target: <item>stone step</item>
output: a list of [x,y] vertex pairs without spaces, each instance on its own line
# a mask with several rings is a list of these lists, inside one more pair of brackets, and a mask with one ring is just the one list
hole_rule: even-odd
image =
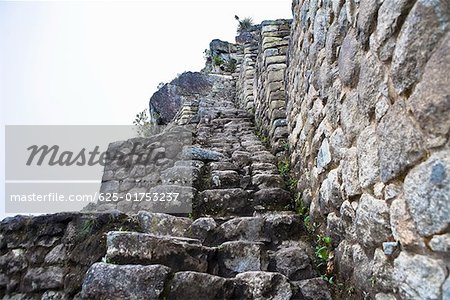
[[158,236],[166,236],[183,237],[187,237],[188,231],[191,226],[193,222],[190,218],[178,217],[172,215],[161,213],[152,213],[144,211],[140,211],[135,216],[138,222],[139,226],[143,232]]
[[168,237],[132,232],[109,232],[107,235],[107,257],[108,261],[116,264],[140,264],[144,265],[159,264],[170,267],[174,271],[196,271],[206,273],[209,271],[209,263],[215,255],[216,249],[202,246],[199,240],[184,238]]
[[198,196],[194,202],[193,209],[194,216],[238,216],[253,215],[254,209],[249,192],[240,188],[234,188],[232,189],[215,189],[202,191]]
[[163,294],[166,281],[169,280],[170,268],[164,266],[158,265],[142,266],[144,265],[116,265],[104,263],[95,263],[88,269],[80,294],[74,299],[92,300],[90,299],[103,300],[113,299],[117,300],[140,299],[161,299]]
[[77,300],[89,300],[94,299],[98,300],[159,299],[169,299],[173,300],[184,299],[200,299],[205,300],[228,299],[256,299],[267,300],[271,299],[284,300],[298,299],[317,300],[332,300],[331,295],[326,282],[319,278],[315,278],[298,281],[291,281],[285,276],[278,273],[262,271],[251,271],[238,274],[235,278],[227,278],[199,272],[189,271],[171,272],[170,268],[160,265],[116,265],[105,263],[95,263],[88,270],[82,286],[82,291],[73,298]]
[[251,217],[239,217],[233,218],[216,227],[210,229],[206,235],[204,245],[216,246],[225,242],[241,240],[259,242],[276,245],[280,244],[282,241],[293,240],[299,240],[305,232],[302,217],[292,212],[274,212]]

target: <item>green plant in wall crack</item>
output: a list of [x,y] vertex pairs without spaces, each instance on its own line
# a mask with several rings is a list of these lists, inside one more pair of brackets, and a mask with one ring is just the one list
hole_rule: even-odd
[[278,168],[278,170],[279,174],[283,176],[287,176],[290,170],[290,164],[288,159],[286,158],[279,160],[277,164]]
[[245,17],[245,18],[241,20],[237,15],[235,15],[235,19],[239,22],[237,30],[239,33],[241,32],[250,30],[253,25],[253,19],[250,17]]
[[213,57],[213,61],[212,59],[214,65],[217,66],[221,66],[224,62],[224,60],[218,55],[214,55]]

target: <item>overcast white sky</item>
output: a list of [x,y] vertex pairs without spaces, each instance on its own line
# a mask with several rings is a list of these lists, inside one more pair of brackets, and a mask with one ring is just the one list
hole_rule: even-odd
[[[84,125],[99,124],[108,125],[131,124],[136,113],[148,107],[148,100],[155,91],[158,83],[171,81],[176,75],[185,71],[199,71],[204,65],[203,52],[211,40],[217,38],[233,42],[237,23],[233,16],[252,17],[257,24],[266,19],[291,18],[291,0],[263,1],[165,1],[129,2],[0,2],[0,113],[1,125],[30,124],[80,124]],[[1,170],[0,205],[0,218],[4,208],[4,172]],[[4,129],[0,134],[1,146],[0,155],[4,158]],[[0,159],[1,169],[4,170],[4,159]]]

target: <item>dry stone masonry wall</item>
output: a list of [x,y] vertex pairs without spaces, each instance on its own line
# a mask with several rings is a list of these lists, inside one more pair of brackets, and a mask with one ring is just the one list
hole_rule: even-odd
[[288,65],[286,73],[286,89],[291,163],[300,180],[298,188],[303,192],[303,199],[310,209],[310,214],[332,237],[336,247],[335,256],[336,267],[342,279],[352,280],[358,289],[368,292],[378,292],[375,299],[448,299],[450,295],[449,285],[450,159],[449,135],[450,123],[450,39],[449,27],[450,6],[448,1],[294,1],[293,9],[294,17],[290,40]]

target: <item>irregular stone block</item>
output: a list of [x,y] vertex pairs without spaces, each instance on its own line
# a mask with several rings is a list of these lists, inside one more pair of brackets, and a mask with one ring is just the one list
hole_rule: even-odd
[[445,234],[441,235],[436,235],[430,240],[429,245],[432,250],[436,252],[450,252],[450,234]]
[[234,188],[239,187],[240,183],[240,178],[239,174],[235,171],[231,171],[227,170],[228,171],[213,171],[211,174],[211,183],[212,187],[217,188]]
[[120,266],[116,265],[101,263],[96,263],[89,268],[82,286],[81,299],[97,299],[101,300],[114,299],[119,299],[123,300],[128,299],[160,299],[164,290],[164,286],[170,271],[168,267],[157,265],[148,266],[136,265],[124,265]]
[[249,201],[250,197],[247,191],[239,188],[235,188],[233,189],[223,189],[205,190],[198,195],[198,199],[194,203],[193,210],[196,214],[203,215],[213,215],[217,216],[236,215],[250,215],[254,212],[253,204]]
[[445,280],[446,276],[446,271],[444,262],[440,260],[436,260],[422,255],[414,255],[403,251],[394,261],[394,277],[398,284],[401,296],[406,299],[441,299],[441,287]]
[[356,40],[354,32],[350,31],[347,35],[343,41],[338,60],[339,74],[340,79],[345,85],[353,87],[358,82],[359,68],[359,60],[358,56],[359,48],[359,44]]
[[275,188],[282,188],[284,187],[284,183],[282,178],[280,175],[266,174],[257,174],[259,175],[254,175],[252,178],[252,184],[260,189]]
[[272,210],[276,209],[280,210],[284,209],[288,209],[292,206],[292,201],[290,193],[283,189],[279,188],[270,188],[266,189],[262,189],[253,194],[253,199],[254,205],[262,205],[266,209]]
[[282,300],[290,300],[292,296],[292,292],[290,284],[286,277],[278,273],[274,273],[258,271],[239,273],[236,277],[236,282],[241,285],[238,298],[239,299]]
[[[413,112],[422,130],[428,134],[429,139],[438,138],[445,141],[445,136],[449,133],[450,127],[450,78],[448,75],[448,69],[442,66],[450,66],[450,33],[447,33],[440,46],[433,54],[427,64],[421,80],[417,85],[409,100]],[[429,142],[432,147],[434,143]],[[439,142],[436,146],[440,145]]]
[[425,155],[424,148],[424,142],[423,137],[420,131],[409,117],[406,111],[402,106],[402,104],[397,102],[394,106],[392,106],[380,122],[377,129],[377,133],[379,142],[380,170],[381,181],[386,182],[396,177],[407,168],[413,165]]
[[379,164],[378,145],[378,141],[376,133],[374,126],[370,126],[363,130],[357,140],[359,176],[359,181],[362,188],[368,187],[376,182],[379,178]]
[[410,171],[405,179],[404,188],[406,202],[419,234],[423,236],[428,236],[439,233],[446,228],[450,222],[450,151],[442,151],[433,154],[428,160],[420,164]]
[[34,292],[43,290],[54,289],[61,289],[64,284],[65,269],[58,267],[47,267],[45,268],[29,268],[26,273],[21,284],[21,290],[25,292]]
[[218,299],[236,299],[234,295],[235,288],[235,284],[233,280],[207,274],[194,272],[179,272],[174,275],[170,285],[170,291],[168,296],[168,300],[191,299],[203,299],[207,300]]
[[349,197],[360,194],[361,190],[359,182],[359,173],[357,153],[357,148],[351,148],[346,151],[344,160],[340,162],[342,165],[341,174],[343,189],[347,197]]
[[176,217],[168,214],[158,213],[152,213],[144,211],[141,211],[136,215],[139,226],[144,233],[150,233],[154,235],[184,237],[188,229],[192,225],[192,220],[188,218]]
[[189,234],[190,237],[204,241],[208,236],[217,226],[217,224],[213,218],[205,217],[201,218],[199,218],[194,221],[191,225],[188,230]]
[[311,300],[315,300],[319,299],[324,300],[332,300],[331,294],[328,287],[326,282],[320,278],[311,278],[313,279],[301,280],[303,281],[291,282],[299,288],[300,292],[303,297],[300,299]]
[[393,235],[395,239],[400,242],[403,247],[407,249],[410,247],[425,247],[424,242],[418,234],[413,221],[409,212],[405,201],[402,197],[394,200],[391,205],[390,210],[390,222]]
[[275,252],[272,258],[274,262],[274,271],[278,272],[284,275],[290,279],[288,280],[301,280],[310,278],[315,275],[311,264],[311,261],[306,250],[299,247],[294,246],[292,247],[283,248]]
[[414,1],[406,0],[401,0],[397,1],[384,1],[378,11],[378,17],[375,31],[370,38],[370,48],[378,53],[379,56],[382,61],[387,61],[392,57],[392,53],[395,47],[395,35],[401,25],[400,19],[406,16],[410,8],[414,5]]
[[219,275],[226,277],[233,277],[237,274],[249,271],[266,271],[268,264],[268,257],[263,243],[244,241],[233,241],[229,242],[225,242],[218,247],[218,255]]
[[361,197],[360,202],[356,211],[355,226],[357,238],[364,246],[368,248],[381,246],[382,242],[387,241],[391,235],[389,212],[389,208],[383,200],[378,200],[367,194],[363,194]]
[[417,0],[407,17],[397,40],[392,62],[392,74],[393,82],[398,93],[401,94],[411,87],[422,76],[424,67],[434,48],[449,27],[450,13],[450,4],[444,0]]
[[201,246],[199,240],[192,239],[157,236],[133,232],[109,232],[107,236],[107,258],[112,262],[119,264],[161,264],[169,267],[175,271],[189,271],[207,272],[210,257],[214,253],[213,249]]

